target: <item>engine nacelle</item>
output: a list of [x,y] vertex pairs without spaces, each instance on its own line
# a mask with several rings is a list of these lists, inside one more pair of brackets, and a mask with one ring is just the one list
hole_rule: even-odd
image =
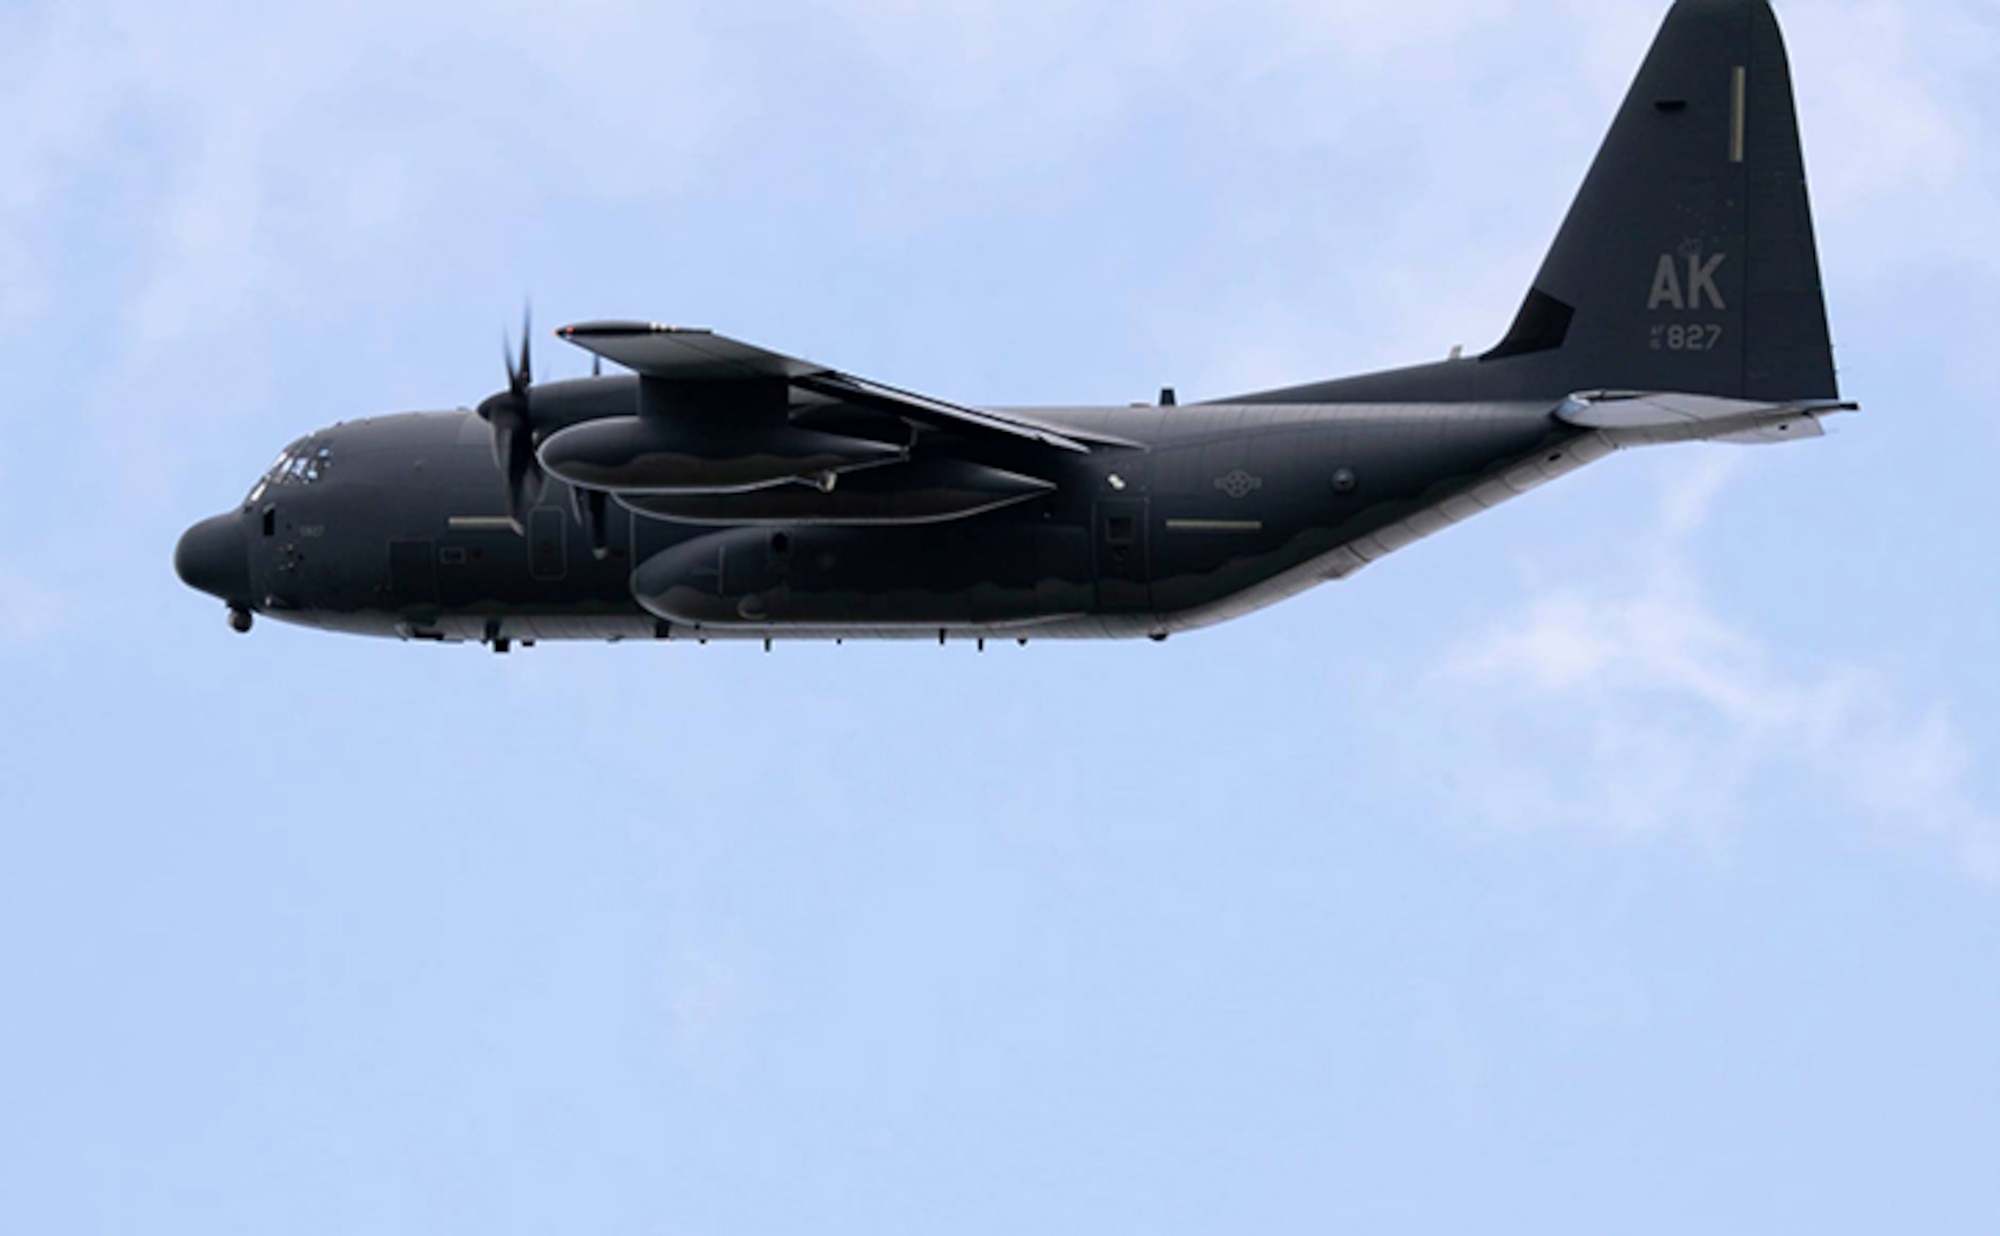
[[1052,482],[961,460],[938,459],[871,467],[836,477],[831,485],[784,484],[731,494],[623,494],[620,503],[642,514],[675,522],[717,526],[786,525],[898,526],[955,521],[1032,500],[1056,490]]
[[538,454],[542,468],[574,486],[617,493],[738,493],[800,479],[822,479],[850,470],[905,457],[904,444],[812,428],[793,422],[793,387],[783,379],[671,381],[641,376],[626,414],[589,419],[557,430],[542,440]]
[[1081,526],[1025,522],[895,528],[811,527],[788,531],[737,528],[682,543],[648,558],[631,577],[634,596],[647,611],[676,624],[708,629],[907,630],[1024,625],[1087,613],[1095,601],[1088,534]]
[[572,485],[621,493],[737,493],[794,480],[820,477],[901,458],[903,448],[798,427],[787,422],[732,424],[719,418],[689,419],[629,416],[589,421],[555,433],[542,443],[538,454],[544,470]]

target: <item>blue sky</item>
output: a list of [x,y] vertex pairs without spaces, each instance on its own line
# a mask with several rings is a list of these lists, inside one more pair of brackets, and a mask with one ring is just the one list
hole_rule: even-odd
[[[1845,386],[1868,410],[1810,446],[1627,454],[1276,610],[1162,647],[542,647],[517,656],[344,640],[264,624],[241,640],[169,568],[180,528],[233,502],[285,441],[343,416],[474,403],[500,383],[496,339],[531,292],[542,323],[626,314],[702,324],[926,392],[993,403],[1199,398],[1441,356],[1503,330],[1665,6],[1652,0],[1239,0],[1229,5],[880,0],[288,7],[83,1],[0,14],[0,355],[8,375],[0,537],[0,1229],[75,1232],[728,1232],[1991,1231],[2000,1219],[2000,588],[1988,324],[2000,319],[1999,16],[1978,1],[1795,0],[1785,5]],[[545,340],[544,373],[587,367]]]

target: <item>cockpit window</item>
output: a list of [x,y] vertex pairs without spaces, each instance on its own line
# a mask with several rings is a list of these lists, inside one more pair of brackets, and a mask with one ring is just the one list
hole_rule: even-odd
[[293,485],[317,483],[326,477],[332,464],[333,454],[331,447],[308,440],[301,440],[286,449],[269,468],[246,499],[246,503],[255,503],[271,488]]

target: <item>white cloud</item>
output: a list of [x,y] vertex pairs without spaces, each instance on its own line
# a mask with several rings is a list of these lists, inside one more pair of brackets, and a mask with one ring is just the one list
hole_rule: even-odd
[[1502,829],[1569,828],[1629,839],[1680,836],[1706,848],[1726,849],[1733,830],[1747,826],[1766,793],[1781,792],[1788,806],[1857,819],[1947,845],[1970,876],[2000,884],[2000,817],[1976,797],[1974,748],[1945,702],[1910,703],[1883,671],[1861,662],[1799,667],[1745,626],[1730,620],[1705,596],[1695,569],[1695,543],[1709,508],[1741,463],[1718,453],[1677,478],[1662,494],[1655,528],[1638,555],[1636,583],[1570,583],[1545,589],[1463,635],[1428,671],[1415,698],[1401,708],[1395,731],[1404,742],[1420,742],[1437,765],[1457,770],[1445,793],[1455,817]]

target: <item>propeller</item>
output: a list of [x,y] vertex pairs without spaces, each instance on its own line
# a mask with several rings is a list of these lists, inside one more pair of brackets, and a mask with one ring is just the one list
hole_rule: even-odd
[[526,514],[541,498],[547,480],[537,460],[530,406],[530,389],[532,385],[531,336],[531,310],[525,310],[518,364],[513,357],[511,346],[503,338],[503,360],[507,373],[507,389],[482,401],[476,412],[491,428],[494,459],[506,478],[506,513],[518,533],[525,531]]

